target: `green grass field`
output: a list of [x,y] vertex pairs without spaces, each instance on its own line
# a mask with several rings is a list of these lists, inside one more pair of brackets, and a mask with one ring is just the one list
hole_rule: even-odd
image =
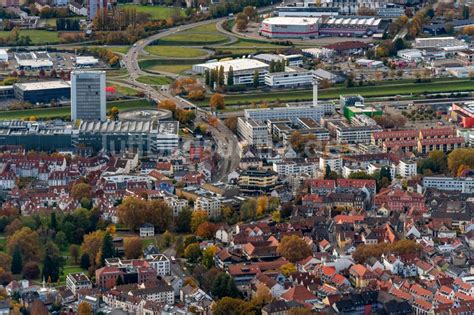
[[151,85],[166,85],[171,83],[173,81],[170,78],[161,76],[144,76],[137,78],[137,81],[143,83]]
[[[63,107],[49,108],[45,108],[22,110],[0,111],[0,120],[22,119],[26,119],[32,116],[34,116],[40,119],[50,119],[58,117],[70,117],[70,106],[65,106]],[[107,104],[107,108],[117,107],[120,111],[138,108],[142,108],[151,107],[152,105],[148,100],[144,99],[136,99],[134,100],[128,100],[109,102]]]
[[187,58],[193,58],[206,56],[207,54],[205,50],[194,48],[190,48],[174,46],[169,46],[155,45],[153,46],[148,46],[144,49],[149,53],[157,56],[164,57]]
[[159,40],[157,43],[158,45],[181,46],[179,45],[188,46],[192,46],[194,45],[199,46],[219,44],[222,44],[228,41],[228,38],[224,35],[217,31],[216,26],[213,22],[209,24],[202,25],[195,28],[186,30],[172,35],[166,36]]
[[138,91],[132,88],[118,84],[118,83],[111,82],[107,82],[107,86],[111,87],[115,87],[116,91],[121,94],[124,95],[129,96],[133,96],[137,95]]
[[250,47],[257,48],[255,47],[274,48],[287,48],[290,46],[281,45],[262,41],[247,39],[241,39],[239,38],[237,42],[228,45],[228,47],[238,48]]
[[227,41],[227,37],[223,35],[217,34],[192,33],[176,33],[178,34],[171,35],[164,37],[158,41],[158,45],[180,46],[184,45],[193,46],[198,46],[218,44]]
[[186,59],[175,60],[169,59],[166,60],[152,59],[139,60],[140,68],[147,71],[156,72],[167,72],[172,73],[179,74],[191,69],[193,64],[204,62],[204,60]]
[[119,53],[126,54],[130,48],[130,46],[110,46],[106,48],[110,49],[113,52]]
[[[452,92],[474,91],[474,82],[471,80],[449,80],[447,81],[439,81],[427,83],[408,83],[404,82],[399,84],[392,82],[388,84],[380,84],[373,86],[367,86],[347,88],[340,86],[319,91],[319,99],[334,99],[339,97],[339,95],[350,94],[360,94],[365,97],[387,96],[413,94]],[[304,101],[311,100],[313,95],[311,90],[302,90],[298,91],[275,91],[271,93],[229,95],[225,97],[226,105],[233,105],[267,102],[272,102],[281,101],[285,102],[292,101]],[[209,106],[209,98],[196,103],[200,106]]]
[[167,7],[162,6],[142,5],[137,5],[127,4],[125,5],[120,5],[119,8],[135,8],[138,13],[146,13],[150,15],[152,19],[166,19],[170,17],[178,15],[183,17],[186,15],[184,10],[179,8]]
[[[32,44],[37,45],[58,43],[59,41],[59,34],[58,32],[42,30],[20,30],[19,35],[20,36],[28,36],[31,38]],[[7,38],[11,35],[11,32],[7,31],[0,31],[0,38],[6,39]]]

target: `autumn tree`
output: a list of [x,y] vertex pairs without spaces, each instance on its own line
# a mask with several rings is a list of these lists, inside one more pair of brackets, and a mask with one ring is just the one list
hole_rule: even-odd
[[257,216],[261,216],[264,215],[268,208],[268,197],[266,196],[261,196],[257,198],[257,203],[256,214]]
[[238,118],[234,116],[233,117],[229,117],[224,120],[224,124],[234,133],[237,133],[237,128]]
[[217,252],[217,248],[214,246],[209,246],[209,247],[202,251],[202,264],[208,268],[208,269],[214,266],[214,256],[215,256]]
[[167,99],[159,102],[158,107],[160,109],[165,109],[171,111],[174,115],[176,111],[176,104],[174,101]]
[[38,260],[40,256],[41,252],[41,247],[39,243],[39,236],[37,232],[28,227],[23,227],[7,238],[7,242],[6,246],[10,254],[12,254],[17,246],[21,253],[22,258],[25,262],[33,260]]
[[225,107],[225,102],[224,97],[222,94],[216,93],[212,95],[210,99],[210,105],[211,109],[215,111],[216,109],[219,110],[223,110]]
[[251,300],[250,302],[255,310],[260,310],[267,304],[271,302],[273,297],[271,292],[269,288],[263,283],[259,281],[256,285],[256,289],[255,294]]
[[203,223],[209,221],[208,215],[206,211],[199,209],[192,213],[191,224],[191,230],[194,232],[196,232],[199,226]]
[[280,270],[285,277],[288,277],[293,273],[297,271],[296,266],[292,263],[286,263],[280,267]]
[[5,269],[3,270],[10,271],[11,269],[12,257],[6,253],[0,252],[0,268]]
[[201,256],[201,251],[199,245],[199,243],[192,243],[186,247],[184,253],[184,257],[191,263],[196,263],[199,259]]
[[24,278],[29,280],[33,280],[38,278],[41,272],[37,262],[27,262],[23,268],[22,273]]
[[470,168],[474,168],[474,148],[460,148],[452,151],[448,156],[448,166],[449,172],[450,170],[454,176],[458,175],[460,167],[464,165],[464,167]]
[[127,197],[118,208],[118,216],[121,222],[126,226],[132,230],[136,230],[140,226],[145,223],[153,224],[159,231],[163,232],[171,226],[173,220],[172,209],[162,200],[155,200],[147,201],[134,197]]
[[143,251],[143,240],[138,237],[128,237],[124,239],[124,247],[125,257],[128,259],[134,259],[138,258],[142,255]]
[[249,315],[254,314],[251,304],[241,299],[229,297],[224,297],[219,300],[213,305],[212,310],[212,314],[217,315],[226,315],[230,314],[237,315]]
[[79,182],[81,183],[74,184],[71,190],[71,194],[74,199],[79,201],[85,198],[91,199],[93,195],[92,188],[90,184]]
[[77,314],[78,315],[92,315],[92,308],[90,304],[86,302],[81,302],[78,307]]
[[197,236],[198,236],[204,239],[212,239],[214,236],[218,228],[217,225],[211,222],[205,221],[198,226],[195,232]]
[[37,299],[35,299],[32,304],[29,311],[30,314],[41,315],[47,315],[49,314],[48,310],[41,300]]
[[292,262],[296,262],[305,258],[312,255],[312,251],[308,244],[302,239],[296,235],[287,236],[283,237],[278,247],[278,251],[281,255],[287,259]]
[[[105,232],[101,230],[97,230],[88,234],[84,236],[84,240],[81,246],[81,252],[88,255],[90,264],[92,266],[97,266],[100,261],[100,253]],[[82,264],[82,257],[81,262]]]

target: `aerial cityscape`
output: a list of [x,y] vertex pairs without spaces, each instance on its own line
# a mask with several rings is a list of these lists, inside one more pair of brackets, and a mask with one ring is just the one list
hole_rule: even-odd
[[311,314],[380,315],[474,315],[474,0],[0,0],[0,273],[0,315],[304,315]]

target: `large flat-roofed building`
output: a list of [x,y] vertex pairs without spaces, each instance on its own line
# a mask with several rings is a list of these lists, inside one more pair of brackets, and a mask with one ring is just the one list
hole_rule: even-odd
[[435,48],[442,49],[446,51],[462,51],[468,49],[469,45],[464,41],[458,39],[454,37],[431,37],[427,38],[415,38],[415,48],[420,49],[431,48]]
[[178,136],[178,122],[141,121],[81,121],[79,128],[79,133],[76,141],[86,147],[91,147],[97,151],[101,150],[112,153],[118,153],[126,151],[131,151],[143,154],[162,153],[177,147],[179,141]]
[[265,76],[265,85],[276,88],[283,88],[308,86],[312,85],[313,75],[313,71],[291,71],[287,72],[281,72],[267,73]]
[[66,100],[70,99],[70,93],[71,87],[69,83],[64,81],[55,81],[34,82],[30,83],[17,83],[13,85],[14,94],[16,99],[27,102],[36,103],[48,103],[54,100]]
[[320,104],[315,106],[313,105],[293,106],[279,107],[260,109],[245,109],[244,114],[247,119],[251,119],[263,121],[281,119],[288,119],[296,123],[298,118],[312,118],[318,120],[326,114],[334,112],[334,106],[324,104]]
[[303,17],[272,17],[266,19],[261,23],[259,31],[260,35],[271,38],[310,38],[317,37],[319,34],[318,30],[319,18]]
[[432,188],[441,190],[452,191],[458,191],[462,193],[474,193],[474,178],[470,177],[463,178],[457,177],[428,176],[423,178],[423,186],[426,188]]
[[16,68],[20,70],[45,70],[53,68],[53,63],[50,56],[47,52],[43,52],[31,52],[15,53],[14,55],[16,62]]
[[342,17],[333,17],[326,19],[320,24],[319,29],[319,34],[325,36],[349,36],[347,37],[356,36],[371,35],[375,33],[380,33],[385,29],[386,23],[383,23],[383,19],[376,17],[348,16]]
[[263,122],[252,119],[248,119],[240,117],[238,119],[237,132],[240,138],[246,141],[249,145],[253,145],[259,147],[266,147],[270,145],[271,141],[268,131],[267,125]]
[[247,192],[271,191],[276,187],[278,179],[278,175],[275,171],[271,170],[248,169],[241,172],[238,181],[238,185],[241,190]]
[[37,122],[18,121],[15,120],[11,121],[0,121],[0,143],[6,145],[22,145],[26,150],[43,151],[54,151],[64,149],[70,149],[73,130],[72,125],[59,122],[51,122],[47,123]]
[[231,60],[210,62],[199,64],[193,65],[193,71],[200,74],[203,74],[207,71],[209,71],[223,67],[225,80],[224,81],[227,85],[227,79],[230,67],[233,71],[234,84],[252,84],[255,71],[259,71],[259,79],[260,83],[263,83],[265,74],[269,71],[269,65],[261,61],[248,58],[250,59],[237,59]]
[[457,104],[453,103],[452,105],[451,112],[451,118],[456,122],[462,126],[464,128],[470,128],[474,127],[474,102],[469,102],[463,105],[461,104]]
[[21,145],[27,150],[43,151],[50,152],[60,150],[69,150],[80,147],[89,148],[94,152],[103,151],[109,153],[122,153],[126,151],[136,152],[142,155],[165,154],[179,146],[178,122],[138,121],[80,121],[73,123],[57,122],[0,121],[0,143],[7,145]]
[[157,138],[155,151],[160,152],[164,153],[169,152],[177,148],[179,144],[179,134],[178,136],[179,128],[179,121],[160,121],[158,125],[158,133],[156,137]]
[[106,121],[106,75],[105,71],[90,71],[74,70],[71,75],[71,120],[74,121],[78,119],[93,121],[95,120]]

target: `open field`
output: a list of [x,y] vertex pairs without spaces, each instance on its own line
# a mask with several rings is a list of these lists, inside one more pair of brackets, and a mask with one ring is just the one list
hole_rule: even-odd
[[138,91],[135,89],[113,82],[107,82],[107,86],[115,88],[117,93],[128,96],[133,96],[137,95]]
[[170,59],[166,60],[152,59],[139,60],[140,68],[146,71],[157,72],[167,72],[172,73],[179,74],[191,69],[193,64],[204,62],[204,60],[185,60],[187,59],[174,60]]
[[147,5],[139,5],[128,4],[124,5],[120,5],[119,8],[135,8],[138,13],[146,13],[150,15],[152,19],[166,19],[176,15],[185,16],[185,11],[179,8],[159,6]]
[[[408,83],[406,82],[398,83],[380,84],[372,86],[367,86],[347,88],[340,86],[319,91],[319,99],[334,99],[339,97],[339,95],[350,94],[360,94],[365,97],[404,95],[409,94],[438,93],[444,93],[468,91],[474,91],[474,82],[471,80],[449,80],[447,81],[440,81],[425,83]],[[276,91],[269,93],[229,95],[225,97],[226,105],[233,105],[267,102],[274,102],[281,101],[285,102],[292,101],[304,101],[311,100],[313,95],[311,90],[301,90],[297,91]],[[208,98],[202,101],[196,103],[200,106],[206,106],[210,103]]]
[[[48,108],[44,108],[21,110],[4,111],[0,111],[0,120],[21,119],[26,119],[33,116],[39,119],[50,119],[58,117],[66,117],[70,116],[70,106],[64,106],[62,107]],[[132,100],[127,100],[108,102],[107,105],[107,110],[113,107],[117,107],[121,111],[130,109],[152,107],[151,103],[147,100],[143,99],[136,99]]]
[[[29,36],[33,45],[58,43],[59,41],[59,34],[58,32],[42,30],[20,30],[19,32],[19,36]],[[11,36],[11,32],[7,31],[0,31],[0,38],[7,38]]]
[[148,46],[144,49],[150,54],[162,57],[188,58],[202,57],[207,55],[206,51],[196,48],[179,47],[175,46],[169,46],[155,45],[153,46]]
[[166,77],[160,76],[141,76],[143,77],[138,77],[137,80],[139,82],[151,85],[166,85],[171,83],[172,81],[171,79]]
[[159,40],[156,44],[160,45],[179,46],[202,46],[207,45],[220,44],[224,43],[229,40],[226,36],[217,31],[215,23],[210,23],[191,29],[180,32],[172,35],[166,36]]
[[179,46],[199,46],[216,44],[223,43],[227,41],[227,37],[223,35],[219,34],[215,34],[209,33],[210,34],[200,33],[188,33],[182,32],[184,33],[179,33],[163,37],[156,43],[160,45]]
[[105,48],[107,48],[111,50],[113,52],[125,54],[127,53],[130,47],[131,46],[109,46]]

